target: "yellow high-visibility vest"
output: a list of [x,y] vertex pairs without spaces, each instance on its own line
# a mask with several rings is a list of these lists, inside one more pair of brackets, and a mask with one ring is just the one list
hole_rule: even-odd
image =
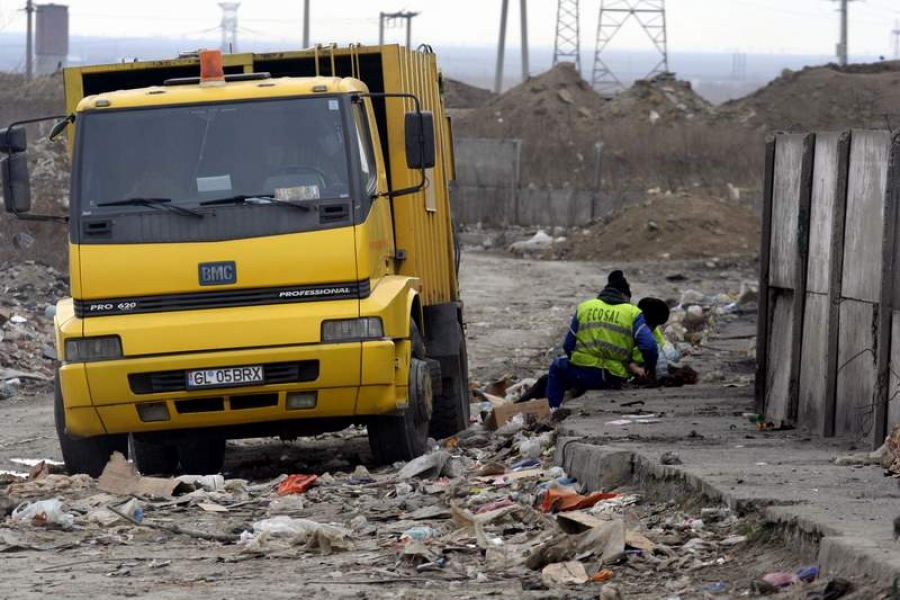
[[576,313],[578,324],[578,330],[576,334],[576,346],[569,363],[578,366],[605,369],[612,375],[622,378],[628,378],[627,366],[635,346],[633,327],[635,319],[643,313],[635,306],[628,303],[613,305],[598,299],[591,299],[579,305]]

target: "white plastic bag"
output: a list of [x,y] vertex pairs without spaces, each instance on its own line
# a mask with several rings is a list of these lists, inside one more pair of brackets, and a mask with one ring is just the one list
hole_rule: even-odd
[[58,525],[65,528],[73,527],[75,518],[73,514],[64,512],[62,501],[58,498],[43,500],[31,503],[26,502],[19,505],[12,513],[12,519],[15,521],[29,521],[36,524],[49,524]]

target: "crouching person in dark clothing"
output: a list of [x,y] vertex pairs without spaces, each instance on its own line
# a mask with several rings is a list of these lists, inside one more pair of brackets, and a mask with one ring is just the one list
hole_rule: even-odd
[[563,348],[567,356],[556,359],[550,366],[546,392],[551,408],[559,408],[567,389],[619,389],[629,376],[629,367],[634,349],[638,348],[644,360],[644,367],[637,367],[635,374],[653,378],[653,368],[658,362],[658,345],[639,308],[630,304],[631,294],[630,287],[622,271],[617,270],[610,273],[607,285],[596,299],[589,300],[579,305],[566,336]]

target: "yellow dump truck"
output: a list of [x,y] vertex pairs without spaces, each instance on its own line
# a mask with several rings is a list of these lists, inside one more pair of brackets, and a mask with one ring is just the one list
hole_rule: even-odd
[[[274,436],[286,439],[365,424],[376,461],[408,460],[424,452],[428,437],[442,438],[466,427],[469,417],[466,349],[457,277],[458,261],[447,188],[454,171],[451,131],[441,94],[441,77],[433,52],[390,45],[316,48],[297,52],[254,54],[199,53],[174,60],[71,68],[64,71],[68,115],[53,117],[52,137],[67,131],[72,170],[68,223],[71,297],[58,302],[55,325],[58,366],[54,415],[67,469],[97,475],[114,449],[130,453],[143,473],[212,473],[222,468],[227,438]],[[35,134],[35,120],[13,124],[0,131],[5,208],[21,218],[66,218],[32,211],[27,165],[27,137]]]

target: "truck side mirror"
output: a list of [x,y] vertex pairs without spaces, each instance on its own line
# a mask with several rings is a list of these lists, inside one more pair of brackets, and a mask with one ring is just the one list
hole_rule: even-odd
[[25,151],[27,147],[26,131],[24,126],[20,125],[14,125],[6,128],[0,129],[0,152],[7,154],[20,153]]
[[19,151],[0,159],[0,179],[2,179],[2,189],[6,211],[16,214],[28,213],[31,208],[31,194],[27,158],[25,152]]
[[405,113],[405,143],[407,167],[411,169],[425,169],[434,167],[435,161],[435,145],[434,120],[431,111]]

